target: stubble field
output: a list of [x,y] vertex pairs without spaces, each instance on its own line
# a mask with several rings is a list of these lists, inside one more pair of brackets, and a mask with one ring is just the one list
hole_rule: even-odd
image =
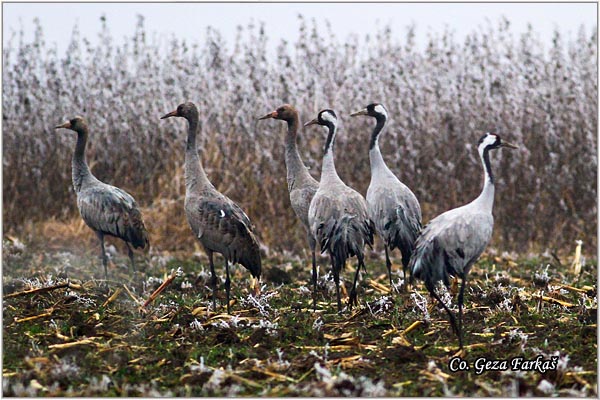
[[[136,278],[129,272],[127,257],[119,256],[110,264],[108,290],[104,285],[97,255],[25,248],[5,241],[3,333],[4,340],[3,393],[7,396],[165,396],[400,396],[459,395],[498,396],[532,395],[597,396],[596,334],[597,330],[596,264],[584,262],[580,276],[570,272],[570,257],[563,259],[561,268],[557,260],[486,254],[473,269],[465,300],[465,350],[457,354],[457,339],[450,328],[445,311],[435,304],[421,285],[405,290],[400,265],[394,265],[394,284],[398,292],[390,293],[384,263],[373,257],[367,264],[369,273],[360,277],[359,307],[336,314],[333,283],[321,261],[317,313],[311,311],[310,268],[302,259],[273,258],[267,261],[259,295],[250,290],[250,275],[241,268],[234,268],[232,316],[225,313],[222,266],[218,270],[219,280],[217,311],[212,309],[207,264],[203,256],[156,255],[146,258]],[[523,357],[531,361],[540,355],[547,360],[558,357],[555,371],[490,371],[477,376],[474,363],[481,356],[491,360]],[[175,278],[162,294],[146,307],[141,306],[163,280],[179,270]],[[471,366],[469,371],[450,372],[448,364],[452,356],[460,356]],[[343,276],[351,280],[350,264]]]

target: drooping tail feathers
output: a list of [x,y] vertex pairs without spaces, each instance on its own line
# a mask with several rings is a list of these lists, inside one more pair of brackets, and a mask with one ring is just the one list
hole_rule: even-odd
[[338,271],[344,267],[346,261],[349,257],[356,256],[360,258],[364,258],[364,247],[367,245],[372,248],[373,243],[374,227],[372,221],[368,220],[359,220],[356,216],[350,215],[344,215],[338,220],[331,218],[325,223],[320,226],[317,232],[317,239],[319,240],[322,254],[327,250],[334,258],[334,266]]
[[130,214],[129,219],[130,223],[126,225],[125,237],[124,239],[132,244],[134,248],[146,249],[147,247],[149,248],[149,236],[144,224],[140,211],[136,209],[133,209]]
[[402,252],[402,263],[405,268],[408,266],[412,255],[415,250],[415,243],[422,228],[420,221],[416,218],[410,218],[402,207],[396,207],[394,215],[395,218],[388,220],[384,227],[386,234],[386,243],[390,250],[397,248]]
[[244,254],[244,256],[240,258],[239,263],[249,270],[254,278],[260,278],[262,269],[261,259],[260,254],[257,252],[250,254]]
[[249,230],[247,232],[249,236],[248,240],[245,242],[246,246],[244,246],[243,250],[238,254],[233,254],[232,261],[240,264],[250,271],[253,277],[258,279],[261,275],[262,270],[262,266],[259,243],[254,233]]
[[409,269],[411,273],[411,281],[413,277],[424,281],[425,285],[429,291],[433,291],[438,281],[442,281],[448,288],[450,284],[450,275],[454,275],[455,273],[448,260],[448,256],[443,248],[437,242],[437,238],[422,243],[418,243],[409,263]]

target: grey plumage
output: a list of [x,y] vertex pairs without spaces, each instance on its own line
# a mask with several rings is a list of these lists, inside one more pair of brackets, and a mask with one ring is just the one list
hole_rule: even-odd
[[312,260],[313,306],[316,311],[316,282],[317,278],[316,265],[316,257],[315,253],[316,241],[309,228],[308,215],[310,204],[318,188],[319,183],[310,174],[299,154],[296,141],[299,122],[299,118],[297,110],[292,106],[288,104],[284,104],[274,111],[260,118],[262,120],[270,118],[287,121],[288,128],[285,143],[285,161],[287,172],[287,182],[290,199],[293,210],[304,226],[307,232],[307,239],[311,250]]
[[338,312],[341,312],[341,302],[339,288],[339,275],[349,257],[357,256],[358,263],[349,300],[349,306],[357,304],[356,285],[361,265],[364,269],[364,246],[373,244],[374,225],[368,216],[366,201],[359,193],[346,185],[339,177],[336,171],[333,156],[333,147],[337,130],[337,119],[335,113],[331,110],[324,110],[319,113],[317,118],[309,122],[305,126],[317,124],[328,128],[328,133],[323,160],[322,174],[318,189],[310,205],[308,218],[310,229],[319,244],[322,253],[327,251],[330,256],[336,289]]
[[397,248],[401,251],[404,276],[406,279],[406,270],[413,252],[416,239],[422,228],[422,219],[420,205],[415,195],[406,185],[402,183],[386,165],[379,148],[379,136],[385,126],[388,116],[386,109],[380,103],[369,104],[366,108],[350,115],[355,116],[364,115],[374,117],[377,122],[372,132],[369,149],[369,154],[371,170],[371,178],[366,197],[370,219],[374,222],[376,230],[384,242],[387,268],[390,284],[392,286],[391,263],[388,252]]
[[[516,146],[503,141],[498,135],[487,133],[479,140],[478,147],[484,170],[484,185],[481,194],[469,204],[448,211],[435,218],[427,224],[416,241],[416,248],[409,264],[413,276],[424,281],[426,288],[440,303],[448,314],[453,328],[459,338],[459,344],[462,349],[462,311],[465,283],[470,269],[485,249],[491,239],[493,228],[493,218],[492,214],[494,195],[494,182],[489,160],[489,151],[501,147],[516,148]],[[448,287],[450,283],[449,276],[455,276],[461,279],[461,288],[458,296],[459,316],[457,325],[453,314],[439,298],[434,290],[437,282],[441,281]]]
[[258,240],[255,234],[254,229],[248,217],[239,206],[226,196],[217,191],[209,180],[202,166],[196,147],[196,137],[199,125],[199,117],[197,108],[193,103],[189,102],[178,105],[176,110],[160,118],[184,117],[189,123],[185,157],[185,179],[186,185],[185,210],[189,225],[208,255],[212,279],[212,306],[216,308],[216,286],[217,280],[214,268],[213,257],[214,252],[222,254],[225,259],[226,279],[225,284],[227,304],[227,312],[230,313],[230,285],[229,262],[239,263],[249,270],[254,278],[260,278],[261,272],[261,260]]
[[134,255],[129,245],[131,243],[134,248],[146,248],[149,244],[148,233],[145,227],[141,213],[138,206],[133,197],[123,190],[99,181],[91,172],[87,164],[85,156],[85,148],[87,143],[89,132],[86,121],[81,117],[77,116],[66,123],[55,128],[65,128],[77,132],[77,141],[72,161],[72,176],[73,184],[77,197],[77,206],[84,221],[98,236],[101,246],[101,254],[106,280],[107,278],[107,260],[104,247],[104,235],[110,235],[121,239],[126,243],[132,267],[135,271]]

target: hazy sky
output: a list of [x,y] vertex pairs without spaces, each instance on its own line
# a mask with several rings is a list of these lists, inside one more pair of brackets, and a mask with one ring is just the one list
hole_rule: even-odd
[[298,33],[298,13],[303,14],[307,19],[314,18],[319,22],[329,20],[336,35],[341,39],[352,33],[362,36],[376,31],[376,22],[390,23],[395,34],[403,34],[405,27],[414,22],[417,28],[417,43],[424,44],[429,30],[440,31],[447,26],[456,32],[457,37],[461,38],[478,26],[496,22],[502,14],[512,22],[513,32],[522,32],[530,22],[546,43],[550,42],[553,29],[557,26],[564,35],[575,35],[582,23],[589,33],[597,22],[597,5],[593,3],[445,3],[391,3],[276,3],[246,4],[232,3],[54,3],[3,3],[3,45],[9,39],[11,32],[19,30],[23,26],[27,41],[33,37],[33,18],[39,18],[44,31],[47,44],[55,43],[61,53],[65,50],[71,36],[74,25],[78,24],[82,36],[94,41],[100,28],[100,15],[106,15],[111,35],[117,39],[133,35],[138,14],[145,16],[145,25],[148,33],[173,34],[178,38],[201,43],[205,28],[210,25],[218,29],[230,46],[234,40],[237,25],[245,25],[252,19],[265,22],[270,45],[274,47],[282,38],[294,42]]

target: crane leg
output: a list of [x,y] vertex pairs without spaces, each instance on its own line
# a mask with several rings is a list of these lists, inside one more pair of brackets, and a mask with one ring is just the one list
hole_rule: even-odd
[[434,288],[428,288],[433,297],[441,304],[447,313],[449,317],[451,325],[456,335],[458,336],[459,340],[460,349],[462,349],[462,338],[459,329],[457,325],[455,316],[439,297],[436,293]]
[[229,260],[225,259],[226,274],[225,287],[226,291],[227,311],[228,314],[232,314],[230,312],[230,279],[229,264]]
[[[134,253],[129,243],[125,242],[127,247],[129,260],[130,260],[130,263],[133,274],[132,278],[131,278],[134,283],[134,285],[136,285],[137,279],[137,272],[134,259]],[[142,285],[141,281],[139,285]]]
[[131,247],[128,242],[125,242],[128,250],[128,256],[130,260],[131,267],[134,274],[134,276],[137,271],[136,270],[134,258],[134,253]]
[[317,284],[317,280],[316,257],[316,242],[314,238],[309,234],[309,245],[311,249],[312,257],[312,273],[313,295],[313,311],[317,312],[316,311]]
[[97,237],[100,241],[101,251],[101,260],[103,265],[105,277],[105,284],[108,285],[108,279],[107,266],[108,260],[105,252],[104,239],[104,234],[101,232],[96,232]]
[[216,313],[216,298],[217,282],[217,278],[215,273],[213,257],[213,252],[211,251],[207,251],[211,273],[211,279],[212,299],[213,309]]
[[361,265],[364,269],[364,261],[362,257],[359,257],[358,261],[358,265],[355,274],[353,284],[353,286],[350,293],[349,302],[349,306],[351,310],[353,305],[358,305],[356,289],[357,282]]
[[463,314],[463,310],[464,292],[466,281],[466,277],[462,277],[464,278],[461,278],[461,286],[458,297],[458,304],[459,310],[458,325],[460,334],[459,336],[459,340],[460,348],[462,349],[463,338],[462,335],[463,329],[462,331],[463,326],[462,322]]
[[385,247],[386,266],[388,271],[388,275],[390,283],[390,293],[392,292],[393,288],[392,279],[391,268],[392,264],[388,254],[388,247],[386,244]]
[[339,284],[339,271],[336,266],[332,255],[330,255],[334,280],[336,287],[336,291],[338,310],[338,314],[341,314],[342,310],[342,309]]

